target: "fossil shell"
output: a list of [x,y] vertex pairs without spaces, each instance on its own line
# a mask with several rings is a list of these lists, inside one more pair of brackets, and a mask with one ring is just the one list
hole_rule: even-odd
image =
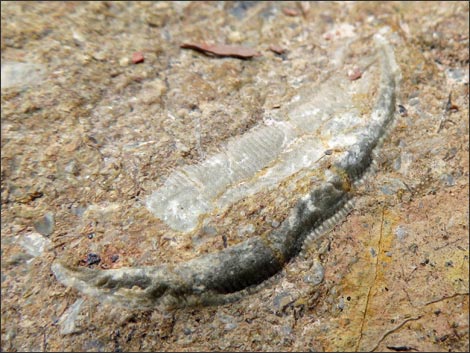
[[374,38],[376,50],[373,55],[357,59],[364,71],[361,78],[353,81],[349,80],[345,71],[339,69],[321,82],[305,85],[291,101],[274,115],[265,116],[263,122],[243,135],[233,138],[220,151],[199,164],[185,166],[173,172],[162,186],[149,196],[146,203],[149,210],[166,224],[168,231],[182,237],[199,232],[202,228],[224,229],[217,226],[225,220],[241,224],[248,213],[255,213],[259,216],[251,238],[231,239],[229,248],[174,265],[159,265],[147,267],[106,270],[76,269],[56,261],[51,268],[60,282],[94,296],[137,308],[221,303],[236,298],[273,276],[327,226],[333,224],[350,209],[355,184],[360,182],[373,163],[374,154],[393,122],[396,92],[400,75],[392,48],[384,37],[378,34]]

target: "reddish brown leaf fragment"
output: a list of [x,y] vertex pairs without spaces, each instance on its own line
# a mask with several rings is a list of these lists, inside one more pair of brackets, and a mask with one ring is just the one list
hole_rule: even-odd
[[448,112],[457,112],[459,109],[460,108],[456,105],[452,103],[452,93],[450,93],[448,97],[448,100],[445,107],[445,111]]
[[280,55],[281,53],[282,55],[285,51],[286,50],[281,47],[277,45],[273,44],[269,46],[269,49],[273,52]]
[[292,16],[293,17],[298,16],[300,15],[300,11],[297,9],[289,7],[286,7],[282,9],[283,13],[288,16]]
[[256,56],[260,56],[261,54],[252,48],[240,46],[236,46],[221,44],[217,44],[211,45],[205,44],[183,43],[180,48],[197,50],[206,53],[214,54],[215,55],[225,57],[250,58]]
[[136,64],[144,62],[144,57],[142,52],[134,52],[132,55],[132,61],[135,65]]

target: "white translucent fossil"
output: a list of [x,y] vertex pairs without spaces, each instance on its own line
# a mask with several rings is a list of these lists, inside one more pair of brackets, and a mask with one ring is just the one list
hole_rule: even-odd
[[319,86],[307,87],[287,106],[269,120],[269,124],[264,124],[229,142],[221,152],[208,158],[200,164],[182,167],[171,174],[162,187],[156,190],[147,200],[147,208],[174,230],[185,232],[193,230],[198,224],[200,219],[215,209],[222,209],[247,196],[266,189],[274,189],[284,180],[303,169],[312,169],[325,151],[339,149],[346,151],[368,133],[370,118],[362,115],[354,97],[369,92],[380,74],[371,70],[360,80],[351,82],[346,76],[334,76]]

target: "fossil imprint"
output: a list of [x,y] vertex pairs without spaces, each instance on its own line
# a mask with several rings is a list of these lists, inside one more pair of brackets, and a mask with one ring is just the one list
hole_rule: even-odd
[[218,304],[237,299],[277,273],[328,225],[333,224],[350,209],[355,184],[359,183],[373,164],[376,149],[382,142],[393,121],[395,109],[395,100],[400,74],[391,45],[381,34],[374,35],[375,54],[361,61],[367,69],[359,80],[350,81],[342,74],[332,75],[324,82],[302,89],[298,95],[276,115],[264,119],[264,123],[233,139],[219,152],[197,165],[183,167],[173,172],[162,186],[147,199],[147,208],[171,229],[183,235],[200,227],[203,220],[212,218],[218,210],[224,210],[245,199],[261,192],[275,194],[290,194],[289,201],[280,196],[276,199],[285,215],[279,226],[268,231],[255,233],[251,238],[218,252],[205,255],[179,264],[105,270],[71,267],[59,260],[51,266],[58,281],[90,295],[130,307],[141,308]]

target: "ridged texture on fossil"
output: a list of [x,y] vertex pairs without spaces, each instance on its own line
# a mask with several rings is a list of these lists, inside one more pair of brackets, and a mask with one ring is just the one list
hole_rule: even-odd
[[[147,204],[150,210],[174,230],[184,232],[193,230],[216,210],[226,208],[242,199],[265,189],[275,193],[280,186],[295,189],[299,179],[308,180],[309,189],[298,195],[294,205],[278,228],[255,236],[221,251],[172,266],[165,265],[137,268],[125,268],[101,271],[84,268],[72,268],[59,262],[53,264],[52,269],[58,280],[87,294],[133,307],[142,308],[158,306],[204,305],[220,303],[235,299],[278,273],[286,263],[299,254],[304,246],[321,233],[324,228],[333,224],[351,208],[352,191],[355,183],[359,183],[373,163],[374,150],[381,144],[393,120],[396,90],[400,74],[394,58],[393,49],[382,36],[376,35],[377,54],[370,60],[368,75],[353,83],[335,74],[320,85],[305,89],[276,116],[266,119],[266,123],[229,142],[222,151],[198,165],[185,167],[172,173],[164,185],[149,198]],[[368,110],[354,102],[362,95],[375,101]]]

